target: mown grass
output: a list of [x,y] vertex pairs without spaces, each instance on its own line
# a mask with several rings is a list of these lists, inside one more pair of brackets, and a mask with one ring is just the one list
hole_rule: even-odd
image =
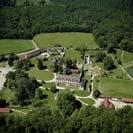
[[38,80],[42,80],[47,81],[48,80],[52,80],[54,77],[53,73],[45,70],[40,70],[37,68],[33,68],[29,70],[28,73],[30,76],[30,77],[34,77]]
[[83,97],[89,96],[90,92],[87,91],[89,90],[83,90],[85,91],[79,90],[75,90],[73,91],[75,95]]
[[91,106],[96,103],[95,102],[95,101],[89,98],[84,98],[86,99],[81,98],[83,99],[80,98],[80,100],[87,104],[89,105],[87,106]]
[[31,50],[34,48],[32,42],[29,40],[12,40],[14,39],[10,40],[6,39],[7,40],[0,40],[0,54],[6,54],[15,53],[16,54]]
[[[100,87],[102,91],[103,95],[107,96],[120,97],[120,98],[122,97],[129,98],[133,98],[133,82],[130,80],[116,79],[103,77],[101,78],[100,79]],[[95,86],[93,86],[98,88],[98,83],[95,82]]]
[[51,88],[52,85],[56,85],[55,84],[54,82],[50,82],[48,83],[44,83],[42,86],[45,88]]
[[76,48],[78,47],[80,48],[84,46],[87,48],[94,49],[98,47],[96,44],[95,39],[93,35],[94,34],[86,33],[78,33],[73,32],[69,33],[46,33],[40,34],[34,37],[35,42],[37,43],[40,48],[47,48],[54,47],[56,45],[60,45],[64,47],[72,47]]

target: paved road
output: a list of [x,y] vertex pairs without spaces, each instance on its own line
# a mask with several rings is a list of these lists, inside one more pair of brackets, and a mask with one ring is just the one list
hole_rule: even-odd
[[[75,98],[81,102],[80,98],[81,99],[88,99],[86,98],[91,99],[95,101],[95,105],[93,106],[97,106],[97,98],[96,100],[93,96],[94,88],[94,80],[95,76],[98,76],[100,74],[96,74],[92,76],[91,81],[92,81],[91,84],[91,88],[92,86],[91,90],[92,88],[90,95],[89,95],[85,97],[83,97],[75,95]],[[82,102],[83,104],[88,105],[86,103]],[[90,91],[89,87],[88,90],[89,91]]]
[[4,83],[6,79],[5,77],[6,75],[9,71],[13,71],[13,70],[6,62],[6,66],[2,68],[0,68],[0,90],[2,90]]

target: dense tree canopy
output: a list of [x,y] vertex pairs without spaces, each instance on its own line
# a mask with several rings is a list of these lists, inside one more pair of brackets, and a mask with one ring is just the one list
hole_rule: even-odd
[[[84,32],[93,32],[96,38],[98,45],[103,48],[107,48],[110,45],[116,48],[120,47],[125,50],[132,51],[133,47],[132,43],[133,41],[133,21],[132,10],[133,4],[132,0],[75,0],[51,0],[51,4],[47,4],[39,5],[35,3],[31,0],[22,1],[23,4],[19,4],[14,7],[2,8],[0,10],[0,38],[22,38],[31,39],[36,34],[44,32],[77,32],[75,31]],[[7,0],[11,3],[15,0]],[[1,2],[6,3],[5,0],[1,0]],[[18,1],[14,3],[20,3],[22,3]],[[6,4],[1,4],[2,7]],[[44,1],[38,1],[42,3]],[[28,2],[30,4],[25,4]],[[126,43],[126,48],[125,46]]]
[[67,91],[65,92],[63,92],[59,94],[57,101],[57,105],[64,115],[66,118],[66,116],[70,116],[73,112],[74,110],[79,108],[81,106],[79,102],[77,101],[72,93],[73,92]]
[[114,111],[116,110],[106,110],[102,108],[97,108],[86,106],[87,107],[83,107],[79,110],[75,110],[72,115],[66,118],[64,118],[64,117],[59,110],[52,112],[51,111],[48,107],[40,108],[33,109],[31,112],[26,115],[25,114],[22,118],[22,115],[16,115],[12,114],[4,115],[0,114],[0,132],[6,131],[7,133],[10,132],[22,133],[26,132],[30,133],[34,132],[43,133],[41,132],[48,133],[62,132],[65,133],[71,133],[75,132],[80,133],[88,133],[93,132],[98,133],[96,132],[103,133],[110,133],[114,132],[119,133],[123,132],[124,133],[129,133],[133,131],[133,122],[132,124],[133,119],[132,114],[133,116],[133,109],[129,107],[125,107],[121,109]]
[[21,71],[16,71],[14,72],[9,72],[6,76],[6,77],[5,87],[12,89],[13,92],[14,90],[15,94],[15,101],[14,101],[15,103],[23,105],[28,103],[29,101],[30,100],[35,97],[35,92],[37,88],[38,88],[40,84],[36,81],[37,80],[33,78],[29,78],[27,74]]

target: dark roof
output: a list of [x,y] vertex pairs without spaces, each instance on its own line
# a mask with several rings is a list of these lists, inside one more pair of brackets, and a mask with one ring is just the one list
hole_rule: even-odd
[[86,82],[86,80],[82,80],[81,85],[83,87],[87,86],[86,85],[87,80]]

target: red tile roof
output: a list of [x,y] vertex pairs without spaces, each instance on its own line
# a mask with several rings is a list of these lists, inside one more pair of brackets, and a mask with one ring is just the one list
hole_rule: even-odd
[[105,108],[111,109],[115,109],[115,107],[113,103],[108,100],[110,99],[106,98],[105,97],[103,104]]
[[133,103],[133,99],[122,98],[122,101],[128,103]]
[[0,113],[10,113],[11,112],[10,108],[0,108]]

